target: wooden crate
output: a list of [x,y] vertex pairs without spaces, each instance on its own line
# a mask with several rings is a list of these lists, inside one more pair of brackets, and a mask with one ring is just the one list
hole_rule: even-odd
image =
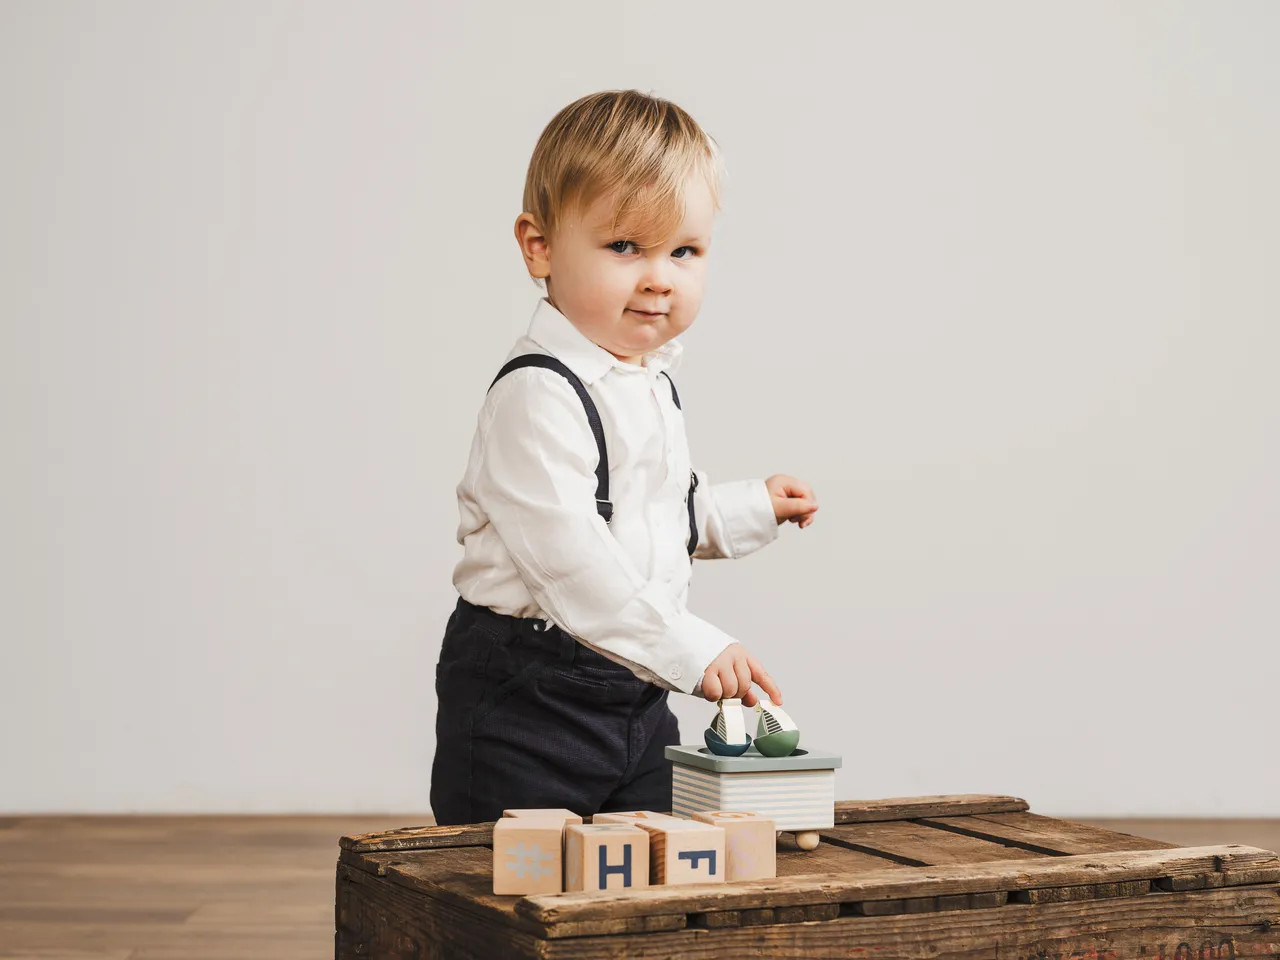
[[1137,957],[1178,960],[1280,955],[1280,859],[1272,852],[1240,845],[1183,847],[1030,813],[1026,802],[1012,797],[966,796],[836,803],[835,826],[821,831],[822,842],[811,853],[799,850],[785,833],[779,843],[777,878],[736,883],[502,898],[491,894],[491,824],[416,828],[342,838],[337,871],[336,958],[491,960],[498,958],[776,958],[1005,958],[1055,960]]

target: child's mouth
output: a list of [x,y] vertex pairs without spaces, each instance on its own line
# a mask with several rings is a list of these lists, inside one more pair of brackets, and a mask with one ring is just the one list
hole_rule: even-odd
[[650,313],[629,309],[632,313],[646,320],[654,320],[667,315],[664,313]]

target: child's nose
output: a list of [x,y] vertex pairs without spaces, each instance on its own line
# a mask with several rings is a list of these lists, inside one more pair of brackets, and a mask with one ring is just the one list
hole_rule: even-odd
[[669,266],[662,262],[663,258],[657,258],[649,261],[641,286],[644,291],[648,292],[665,293],[670,292],[672,285]]

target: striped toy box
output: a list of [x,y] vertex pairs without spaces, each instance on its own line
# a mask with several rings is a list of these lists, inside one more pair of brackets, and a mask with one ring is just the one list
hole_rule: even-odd
[[832,827],[834,823],[835,771],[841,764],[840,756],[819,751],[799,750],[785,758],[766,758],[751,749],[740,757],[717,757],[702,746],[684,745],[665,748],[665,757],[673,762],[672,814],[689,818],[696,812],[722,810],[749,811],[773,819],[779,831],[808,831]]

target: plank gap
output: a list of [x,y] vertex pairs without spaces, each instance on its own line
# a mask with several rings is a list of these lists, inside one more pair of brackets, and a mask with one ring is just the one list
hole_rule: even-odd
[[920,825],[975,839],[996,843],[1009,848],[1029,851],[1048,856],[1067,856],[1071,854],[1045,846],[1002,836],[972,828],[931,820],[917,819],[910,821]]
[[821,842],[873,856],[905,866],[920,867],[929,865],[927,862],[908,857],[904,855],[895,854],[872,847],[823,834],[821,838]]

